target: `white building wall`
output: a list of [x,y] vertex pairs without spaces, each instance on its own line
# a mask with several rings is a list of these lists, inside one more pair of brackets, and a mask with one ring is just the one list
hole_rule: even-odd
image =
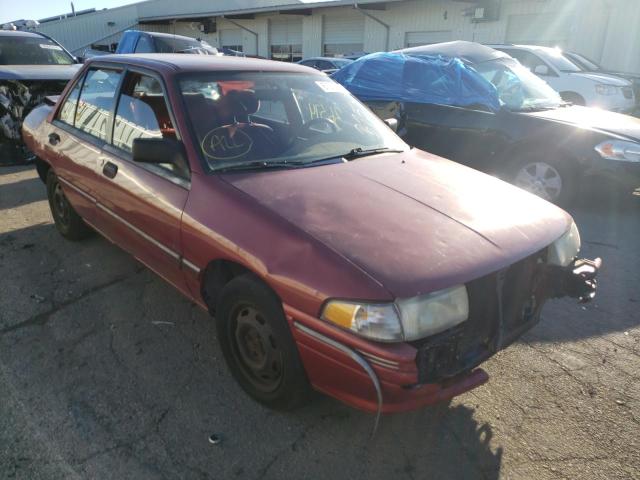
[[79,54],[92,43],[104,39],[117,38],[121,32],[136,25],[138,21],[136,5],[126,6],[97,12],[45,23],[39,26],[37,30],[53,37],[74,54]]
[[[386,2],[386,10],[365,10],[368,14],[389,25],[389,29],[350,6],[314,8],[311,16],[302,16],[303,34],[303,53],[305,57],[322,55],[323,43],[331,43],[331,39],[323,38],[323,23],[332,18],[364,18],[364,51],[393,50],[406,47],[408,35],[416,37],[461,39],[486,43],[502,43],[507,41],[510,22],[533,26],[528,33],[522,33],[521,38],[530,36],[542,42],[551,43],[557,40],[563,47],[580,52],[602,63],[607,68],[640,72],[640,0],[503,0],[499,20],[475,23],[464,13],[474,8],[474,3],[449,0],[406,0],[399,2]],[[110,43],[118,40],[122,31],[136,25],[139,19],[171,15],[177,19],[192,15],[256,8],[264,10],[253,18],[233,21],[258,34],[258,38],[250,31],[242,30],[242,45],[246,53],[269,57],[269,20],[281,17],[276,11],[280,7],[285,8],[295,4],[292,0],[155,0],[140,3],[46,23],[37,29],[50,35],[74,52],[79,53],[92,43]],[[177,21],[171,28],[177,34],[203,38],[215,46],[220,46],[220,29],[225,28],[239,28],[218,15],[216,20],[218,31],[207,35],[200,32],[198,22]],[[142,25],[145,30],[169,31],[167,25]]]
[[322,54],[322,45],[323,17],[319,14],[315,14],[315,15],[303,17],[303,56],[304,58],[319,56]]
[[617,0],[614,7],[610,12],[604,43],[602,47],[602,55],[600,59],[605,66],[623,71],[629,71],[640,72],[640,0]]

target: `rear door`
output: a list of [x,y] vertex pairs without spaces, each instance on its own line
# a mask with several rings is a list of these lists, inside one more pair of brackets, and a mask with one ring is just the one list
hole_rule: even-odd
[[152,72],[130,70],[125,74],[115,110],[112,134],[108,142],[103,148],[97,170],[100,180],[98,195],[98,221],[105,234],[115,242],[128,250],[139,260],[185,293],[188,292],[181,269],[181,215],[190,190],[189,174],[170,164],[150,164],[134,163],[132,155],[133,140],[137,138],[172,138],[179,139],[161,78]]
[[47,145],[55,172],[59,178],[67,197],[80,216],[88,223],[94,225],[96,221],[96,194],[100,180],[96,173],[101,151],[106,141],[113,99],[122,75],[122,69],[96,67],[88,69],[78,80],[63,102],[51,126]]

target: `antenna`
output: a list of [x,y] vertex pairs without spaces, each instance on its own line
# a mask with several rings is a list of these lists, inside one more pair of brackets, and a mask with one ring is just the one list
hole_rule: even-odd
[[72,15],[73,16],[75,17],[76,15],[75,8],[73,2],[69,2],[71,3],[71,7]]

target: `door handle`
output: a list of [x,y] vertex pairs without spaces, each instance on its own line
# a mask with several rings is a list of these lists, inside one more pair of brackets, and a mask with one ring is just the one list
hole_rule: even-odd
[[116,176],[118,169],[117,165],[111,162],[107,162],[104,166],[102,171],[105,176],[112,179]]
[[56,145],[60,142],[60,137],[57,133],[53,132],[48,135],[49,142],[50,144],[55,146]]

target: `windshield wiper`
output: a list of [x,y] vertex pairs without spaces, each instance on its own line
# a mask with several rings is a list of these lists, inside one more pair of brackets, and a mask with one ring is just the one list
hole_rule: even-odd
[[400,153],[405,150],[393,149],[387,147],[368,149],[362,149],[360,146],[351,150],[342,157],[348,160],[354,160],[352,159],[383,153]]
[[271,162],[260,160],[256,160],[254,161],[243,162],[215,168],[214,167],[213,172],[224,172],[241,170],[264,169],[298,168],[307,164],[305,162],[293,161]]
[[553,106],[525,106],[521,107],[514,111],[527,112],[538,112],[542,111],[553,110],[559,107],[561,105],[557,105]]

